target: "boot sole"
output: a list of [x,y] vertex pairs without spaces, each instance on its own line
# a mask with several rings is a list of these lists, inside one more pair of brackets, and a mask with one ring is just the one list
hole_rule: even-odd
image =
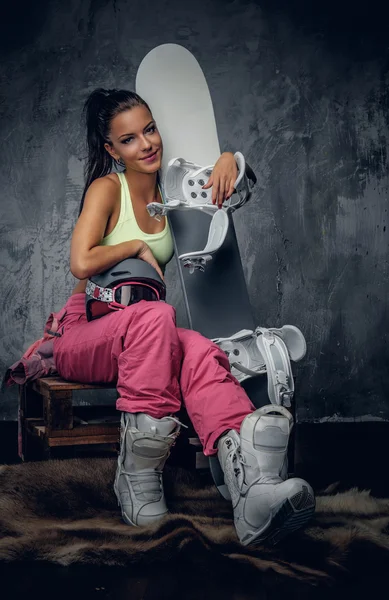
[[265,541],[273,545],[275,545],[288,535],[301,528],[310,520],[315,511],[315,500],[308,490],[307,486],[303,486],[302,491],[287,499],[275,508],[269,523],[261,530],[248,537],[241,541],[243,545],[247,545],[251,544],[256,545]]

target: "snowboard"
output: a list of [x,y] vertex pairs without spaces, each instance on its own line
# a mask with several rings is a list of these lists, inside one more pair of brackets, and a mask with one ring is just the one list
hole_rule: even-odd
[[[221,154],[212,100],[204,74],[196,58],[185,48],[176,44],[163,44],[150,51],[141,62],[136,77],[136,92],[148,103],[162,138],[163,154],[161,173],[162,183],[170,160],[179,157],[202,166],[214,165]],[[189,272],[178,259],[179,255],[205,247],[210,223],[210,216],[197,210],[169,211],[169,220],[174,240],[176,257],[182,285],[189,326],[209,338],[228,337],[243,329],[255,330],[255,326],[232,217],[229,213],[229,226],[226,238],[221,248],[215,253],[203,272],[199,271]],[[257,406],[264,405],[266,378],[256,377],[246,381],[244,386],[253,403]]]
[[[178,157],[201,166],[214,165],[221,154],[212,100],[204,74],[195,57],[185,48],[176,44],[164,44],[155,48],[148,53],[140,64],[136,78],[136,92],[148,103],[162,138],[163,146],[163,156],[161,172],[162,184],[170,160]],[[182,254],[204,248],[206,244],[210,221],[210,216],[197,210],[179,211],[170,212],[168,217],[174,239],[175,253],[182,285],[189,326],[210,339],[230,336],[243,329],[255,330],[255,326],[232,217],[229,213],[229,225],[226,238],[221,248],[215,253],[203,272],[199,271],[189,272],[177,257]],[[255,377],[247,380],[242,384],[254,405],[259,407],[268,402],[266,391],[266,377]],[[227,497],[225,489],[224,476],[217,458],[213,456],[208,460],[215,484],[223,496]]]

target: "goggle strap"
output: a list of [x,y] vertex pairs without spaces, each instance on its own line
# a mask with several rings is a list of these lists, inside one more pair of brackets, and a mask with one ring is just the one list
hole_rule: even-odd
[[114,294],[113,289],[109,288],[105,288],[100,286],[89,280],[88,281],[86,287],[86,294],[97,300],[104,302],[112,302],[114,299]]
[[145,287],[153,291],[156,295],[159,300],[160,296],[157,290],[148,284],[147,283],[133,282],[123,282],[122,285],[116,286],[112,289],[99,286],[92,281],[88,280],[86,287],[86,293],[94,299],[100,301],[109,303],[114,302],[115,304],[115,292],[118,287],[122,287],[126,285],[133,286],[140,286]]

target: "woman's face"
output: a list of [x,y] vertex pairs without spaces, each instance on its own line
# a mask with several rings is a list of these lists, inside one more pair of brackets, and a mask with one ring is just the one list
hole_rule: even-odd
[[117,160],[122,159],[127,169],[145,173],[153,173],[160,169],[161,165],[163,147],[161,138],[151,114],[145,106],[141,105],[125,111],[119,114],[112,120],[111,125],[110,136],[111,144],[105,144],[106,150],[110,153],[113,158]]

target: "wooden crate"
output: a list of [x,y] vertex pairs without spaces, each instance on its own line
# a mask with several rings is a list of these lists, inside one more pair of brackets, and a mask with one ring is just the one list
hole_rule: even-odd
[[[38,379],[28,384],[19,386],[19,456],[24,460],[48,459],[63,456],[69,456],[72,448],[78,452],[95,449],[116,453],[119,449],[120,428],[120,414],[112,403],[106,406],[99,405],[84,407],[75,407],[73,403],[73,392],[83,390],[115,389],[115,385],[92,385],[65,381],[59,376]],[[176,446],[173,450],[170,462],[186,467],[198,469],[208,468],[208,459],[203,455],[201,443],[183,407],[178,416],[190,429],[182,428]]]
[[[93,385],[66,381],[57,376],[41,378],[27,384],[19,386],[19,455],[24,460],[36,459],[40,448],[45,459],[52,457],[54,449],[75,446],[103,445],[112,450],[118,448],[120,417],[112,403],[106,406],[94,406],[78,409],[83,415],[79,416],[73,404],[73,392],[83,390],[90,390],[113,389],[115,385]],[[89,412],[89,417],[85,418],[85,411]]]

